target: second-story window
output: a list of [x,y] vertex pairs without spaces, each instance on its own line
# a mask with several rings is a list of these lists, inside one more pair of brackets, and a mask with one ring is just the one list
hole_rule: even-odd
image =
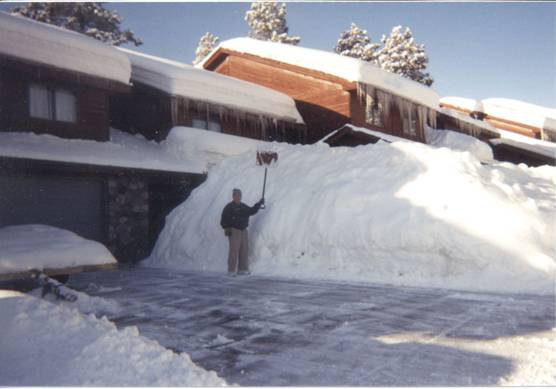
[[195,128],[204,129],[215,132],[222,132],[221,124],[220,119],[218,115],[208,115],[206,116],[197,116],[193,118],[192,127]]
[[76,100],[75,96],[72,92],[62,89],[48,87],[38,84],[31,84],[29,87],[29,115],[34,118],[67,122],[76,122],[77,118],[76,111]]
[[378,127],[383,127],[383,108],[381,103],[375,98],[368,96],[366,100],[366,123]]

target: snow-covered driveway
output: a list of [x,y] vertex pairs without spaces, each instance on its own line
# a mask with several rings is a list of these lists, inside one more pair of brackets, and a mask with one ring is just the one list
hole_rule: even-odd
[[165,347],[189,353],[195,363],[208,370],[214,370],[229,383],[244,385],[397,385],[536,385],[556,383],[556,338],[554,296],[477,294],[442,290],[406,288],[335,282],[301,281],[254,276],[231,278],[221,274],[138,267],[127,270],[73,275],[69,287],[117,301],[123,308],[120,314],[108,318],[121,327],[136,325],[142,335],[156,340]]

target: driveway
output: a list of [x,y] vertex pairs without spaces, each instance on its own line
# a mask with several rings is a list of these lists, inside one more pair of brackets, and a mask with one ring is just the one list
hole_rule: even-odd
[[70,287],[117,301],[122,307],[122,313],[109,318],[119,326],[137,326],[142,334],[177,352],[187,352],[198,365],[216,372],[231,384],[264,386],[298,385],[311,386],[344,385],[359,386],[513,385],[538,385],[556,383],[556,342],[554,296],[504,295],[346,283],[284,279],[253,276],[231,278],[222,274],[136,267],[110,272],[84,273],[70,277]]

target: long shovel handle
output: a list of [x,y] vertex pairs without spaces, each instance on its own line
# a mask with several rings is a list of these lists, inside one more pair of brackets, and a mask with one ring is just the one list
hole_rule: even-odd
[[[267,167],[265,167],[264,181],[263,184],[262,198],[264,201],[265,190],[266,186],[267,172]],[[262,210],[263,209],[265,208],[265,204],[263,203],[261,206]]]

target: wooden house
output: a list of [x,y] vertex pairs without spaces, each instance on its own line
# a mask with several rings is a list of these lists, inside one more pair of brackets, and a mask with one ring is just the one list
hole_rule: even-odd
[[130,92],[131,63],[125,53],[87,36],[25,18],[0,12],[0,227],[23,224],[44,224],[66,229],[106,245],[118,260],[137,260],[147,256],[164,222],[165,215],[188,196],[189,191],[204,179],[204,168],[174,160],[164,164],[156,162],[164,158],[164,150],[158,150],[149,157],[143,152],[151,143],[117,131],[111,131],[109,118],[111,97]]
[[207,71],[185,64],[128,50],[121,49],[130,59],[132,66],[131,78],[133,85],[131,94],[123,93],[113,97],[111,104],[111,116],[114,127],[133,133],[139,133],[150,139],[160,141],[166,138],[170,129],[175,126],[192,127],[257,139],[283,141],[294,143],[302,142],[305,138],[305,127],[292,99],[286,95],[265,87]]
[[[346,124],[350,124],[421,142],[426,142],[425,127],[438,128],[437,118],[439,114],[438,95],[434,90],[416,82],[385,71],[367,62],[333,53],[284,44],[262,41],[246,38],[237,38],[222,43],[199,65],[206,69],[262,85],[287,94],[293,98],[307,126],[308,136],[308,144],[314,142]],[[456,129],[468,133],[468,125]],[[474,132],[481,132],[481,128],[475,128]]]
[[489,123],[495,128],[516,133],[533,138],[551,141],[556,141],[556,110],[531,104],[516,100],[500,98],[491,98],[480,100],[471,99],[459,97],[445,97],[440,100],[440,106],[446,108],[457,111],[469,116],[478,118]]

